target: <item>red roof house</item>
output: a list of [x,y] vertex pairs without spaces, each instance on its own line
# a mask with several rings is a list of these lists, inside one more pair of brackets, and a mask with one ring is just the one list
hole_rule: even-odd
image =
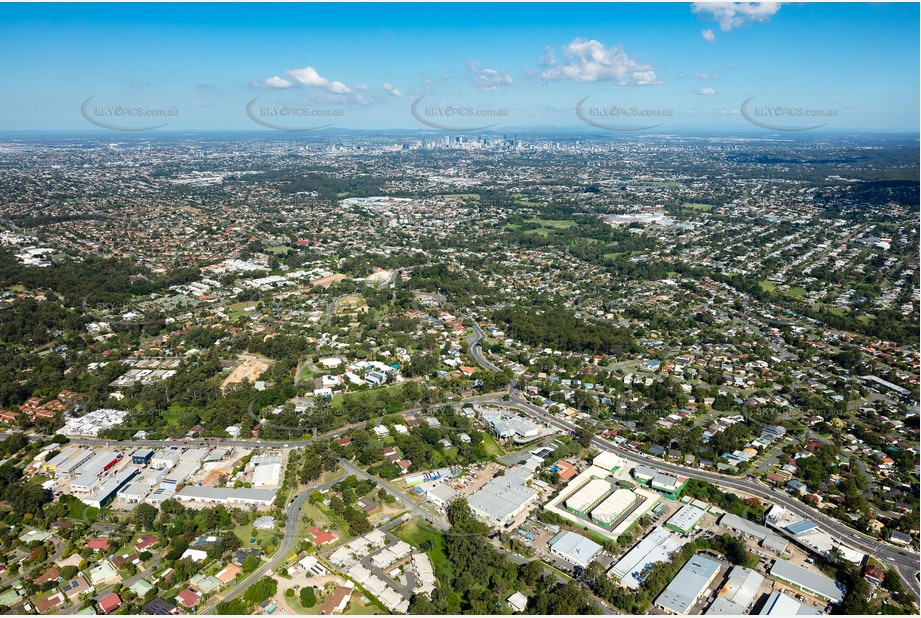
[[101,611],[106,614],[109,614],[118,609],[122,602],[117,593],[111,593],[99,599],[98,604]]

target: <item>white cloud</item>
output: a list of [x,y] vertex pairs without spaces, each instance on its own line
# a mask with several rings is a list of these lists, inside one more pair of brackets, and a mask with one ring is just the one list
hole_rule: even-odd
[[[722,31],[727,32],[737,27],[753,22],[767,22],[772,16],[778,12],[781,6],[781,2],[693,2],[691,11],[698,14],[709,15],[718,22]],[[704,30],[704,39],[710,40]]]
[[718,80],[719,76],[711,73],[702,72],[694,74],[697,79],[708,80]]
[[512,84],[512,79],[506,70],[500,70],[488,68],[482,68],[479,62],[472,60],[468,60],[468,69],[474,74],[473,81],[480,90],[487,91],[494,91],[503,86],[507,86]]
[[289,88],[293,86],[293,83],[278,76],[274,76],[253,84],[257,87],[279,89]]
[[605,47],[600,41],[577,38],[562,48],[563,62],[558,62],[552,49],[548,46],[542,65],[548,68],[541,73],[542,79],[553,80],[568,80],[578,82],[616,81],[622,85],[641,85],[663,83],[657,78],[652,65],[642,63],[626,54],[621,46]]
[[718,94],[716,90],[712,88],[706,87],[707,88],[702,88],[692,91],[698,95],[710,96]]
[[329,85],[329,80],[320,76],[317,70],[309,66],[304,68],[291,70],[287,71],[286,74],[301,84],[307,86],[324,88]]
[[405,94],[399,89],[389,82],[382,83],[382,88],[394,96],[402,98],[412,98]]
[[706,29],[701,31],[701,35],[706,41],[711,43],[715,42],[716,37],[712,29]]

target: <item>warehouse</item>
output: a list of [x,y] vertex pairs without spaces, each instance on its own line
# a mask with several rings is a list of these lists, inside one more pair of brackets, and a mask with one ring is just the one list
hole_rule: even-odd
[[94,457],[74,472],[77,477],[71,484],[71,490],[78,493],[82,492],[85,493],[91,491],[97,487],[102,474],[116,464],[120,460],[120,456],[110,452],[102,452]]
[[598,524],[606,528],[610,528],[621,516],[630,511],[637,499],[636,494],[626,489],[617,489],[606,498],[593,509],[590,514],[593,521]]
[[196,472],[199,466],[199,462],[183,462],[174,467],[163,479],[162,484],[167,485],[167,484],[177,486],[187,480],[190,476]]
[[673,498],[677,498],[687,481],[685,477],[679,477],[668,473],[658,472],[649,483],[651,488],[666,494],[670,494]]
[[128,503],[141,503],[150,491],[150,486],[144,483],[131,483],[126,486],[117,492],[118,497],[122,500]]
[[612,473],[616,472],[620,469],[625,466],[626,462],[624,459],[609,451],[601,451],[593,460],[593,465]]
[[632,472],[634,479],[642,483],[650,482],[658,473],[658,470],[644,465],[636,465]]
[[749,609],[754,602],[765,579],[762,575],[750,569],[738,566],[731,568],[728,579],[719,591],[717,598],[708,609],[705,615],[740,615],[747,614]]
[[274,501],[277,490],[272,489],[224,488],[218,488],[191,486],[186,486],[174,494],[174,498],[180,501],[185,502],[211,504],[225,504],[237,506],[270,506]]
[[426,498],[439,508],[443,508],[449,504],[457,495],[457,492],[446,483],[442,483],[437,485],[433,488],[426,492]]
[[572,564],[585,568],[601,552],[602,547],[593,541],[571,531],[562,531],[551,539],[548,544],[549,544],[551,552],[561,557]]
[[132,463],[136,465],[147,465],[150,461],[153,455],[153,450],[149,449],[139,449],[133,453],[132,458]]
[[690,504],[685,505],[667,520],[665,527],[669,529],[680,533],[686,535],[690,534],[695,528],[704,515],[704,511]]
[[517,466],[507,470],[503,476],[495,477],[468,498],[468,503],[474,514],[495,527],[503,527],[511,525],[516,517],[522,513],[537,500],[539,494],[534,490],[526,486],[527,481],[533,478],[533,472],[524,466]]
[[43,463],[40,468],[44,472],[56,472],[58,466],[59,466],[82,451],[91,455],[91,451],[84,451],[79,447],[68,447],[50,460]]
[[730,513],[721,516],[719,523],[722,527],[752,539],[760,541],[762,547],[778,555],[784,552],[789,544],[786,540],[770,531],[767,527],[760,525]]
[[759,615],[772,616],[781,616],[785,617],[797,615],[806,615],[811,616],[824,615],[822,611],[802,604],[790,597],[780,592],[772,592]]
[[58,478],[73,478],[77,473],[80,468],[94,457],[94,452],[91,450],[81,450],[65,461],[57,464],[54,475]]
[[166,486],[161,485],[149,493],[145,500],[145,503],[150,504],[157,507],[165,501],[174,497],[175,493],[175,487],[170,485]]
[[156,469],[170,469],[179,461],[179,453],[174,449],[161,449],[154,454],[150,460],[150,465]]
[[117,492],[140,472],[134,468],[126,468],[106,480],[92,496],[80,500],[85,504],[92,507],[101,508],[110,502],[115,497]]
[[282,465],[280,462],[266,463],[262,464],[255,467],[252,477],[252,485],[255,487],[278,487],[281,475]]
[[705,592],[720,570],[720,563],[700,555],[693,555],[655,601],[655,605],[664,611],[675,614],[683,615],[688,613]]
[[567,510],[575,514],[584,515],[608,496],[612,490],[611,484],[603,479],[593,478],[568,498],[565,502],[565,506]]
[[672,553],[683,547],[684,543],[678,536],[664,528],[658,527],[651,531],[632,549],[608,570],[608,574],[616,577],[626,586],[633,589],[638,588],[646,571],[656,563],[669,561]]
[[807,593],[834,603],[840,603],[843,599],[843,592],[835,581],[816,572],[808,570],[785,560],[777,559],[771,569],[770,574],[773,578],[786,583]]

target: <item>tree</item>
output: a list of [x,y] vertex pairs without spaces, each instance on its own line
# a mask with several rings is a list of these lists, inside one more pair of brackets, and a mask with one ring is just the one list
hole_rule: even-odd
[[254,571],[259,567],[261,560],[253,554],[249,554],[244,560],[241,566],[243,574],[247,574]]
[[252,604],[258,604],[264,602],[275,594],[277,590],[277,581],[271,577],[262,577],[251,585],[243,594],[243,599]]
[[135,522],[145,530],[150,530],[152,527],[159,513],[156,507],[147,503],[140,503],[135,509],[133,515]]
[[596,431],[595,427],[591,423],[583,421],[583,422],[579,424],[580,431],[579,438],[579,442],[582,448],[588,448],[591,446],[592,440],[595,436]]
[[314,588],[311,586],[306,586],[300,589],[300,601],[303,607],[307,608],[311,608],[317,603],[317,599]]

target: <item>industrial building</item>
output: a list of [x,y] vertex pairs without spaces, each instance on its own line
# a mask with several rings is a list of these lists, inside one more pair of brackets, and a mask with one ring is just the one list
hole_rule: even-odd
[[119,498],[127,503],[141,503],[150,491],[150,486],[144,483],[131,483],[121,489],[117,494]]
[[426,492],[426,498],[439,508],[443,508],[449,504],[457,495],[457,492],[446,483],[441,483]]
[[843,600],[844,594],[835,581],[819,573],[804,568],[782,559],[777,559],[770,571],[770,575],[774,578],[809,594],[834,603],[839,603]]
[[136,465],[147,465],[150,461],[153,455],[153,450],[149,449],[139,449],[132,454],[132,463]]
[[120,461],[121,456],[111,452],[102,452],[93,457],[83,465],[72,472],[77,477],[71,484],[71,491],[79,493],[87,493],[94,490],[99,484],[102,474],[109,470]]
[[785,617],[797,615],[806,616],[811,616],[824,615],[824,612],[812,607],[809,607],[780,592],[772,592],[759,615],[770,616],[781,616]]
[[687,482],[686,478],[662,472],[658,472],[651,480],[649,486],[653,489],[676,497]]
[[239,488],[219,488],[192,486],[185,486],[173,496],[178,501],[191,503],[214,504],[226,504],[232,506],[271,506],[274,501],[277,490],[271,489]]
[[533,478],[533,472],[525,466],[517,466],[507,470],[503,476],[495,477],[468,498],[468,503],[474,514],[495,527],[504,527],[512,524],[515,518],[523,512],[537,500],[539,494],[534,490],[526,486],[527,481]]
[[775,554],[779,555],[785,551],[788,545],[787,541],[778,535],[771,532],[769,528],[755,523],[743,518],[730,513],[727,513],[720,518],[719,522],[720,526],[749,538],[760,541],[761,546]]
[[172,485],[177,486],[185,481],[199,469],[199,462],[181,462],[169,471],[162,481],[162,485]]
[[599,468],[601,468],[613,474],[626,465],[626,461],[622,458],[611,452],[607,451],[602,451],[593,458],[593,465]]
[[253,487],[277,487],[280,482],[282,467],[281,458],[278,457],[279,462],[263,463],[256,465],[252,477],[252,483]]
[[632,472],[634,479],[641,483],[647,483],[653,479],[659,471],[646,465],[636,465]]
[[140,472],[135,468],[126,468],[107,479],[98,489],[94,494],[86,498],[80,499],[83,503],[96,508],[101,508],[114,499],[118,491]]
[[593,478],[574,493],[565,501],[565,506],[567,510],[575,514],[584,515],[590,511],[610,494],[613,488],[609,482],[603,479]]
[[655,601],[655,605],[664,611],[674,614],[684,615],[689,612],[707,589],[720,570],[720,563],[700,555],[693,555]]
[[626,586],[633,589],[638,588],[646,571],[655,563],[668,561],[673,553],[682,547],[684,543],[678,536],[664,528],[658,527],[653,529],[635,546],[608,570],[608,574],[616,577]]
[[56,456],[49,460],[42,463],[39,469],[43,472],[48,472],[55,473],[58,466],[59,466],[82,451],[85,453],[93,454],[89,451],[84,451],[79,447],[68,447],[57,454]]
[[757,572],[747,568],[736,566],[731,569],[728,578],[719,591],[717,598],[707,610],[706,615],[740,615],[747,614],[749,609],[756,599],[765,578]]
[[601,552],[602,546],[589,539],[571,531],[563,531],[553,537],[549,542],[550,551],[576,566],[585,567]]
[[56,464],[54,471],[56,478],[63,479],[68,479],[77,476],[79,469],[94,457],[94,452],[90,449],[85,450],[80,449],[64,461]]
[[637,500],[637,496],[633,492],[626,489],[617,489],[595,507],[590,513],[591,518],[595,523],[604,527],[609,528],[622,516],[630,511]]
[[479,410],[480,420],[491,429],[492,433],[499,439],[512,439],[517,442],[525,442],[533,440],[542,435],[541,426],[530,419],[516,414],[507,410],[500,410],[485,408]]
[[179,452],[175,449],[160,449],[152,456],[149,463],[154,469],[170,469],[179,462]]
[[703,517],[706,512],[699,508],[690,504],[686,504],[668,519],[665,524],[665,528],[687,535],[692,532]]

